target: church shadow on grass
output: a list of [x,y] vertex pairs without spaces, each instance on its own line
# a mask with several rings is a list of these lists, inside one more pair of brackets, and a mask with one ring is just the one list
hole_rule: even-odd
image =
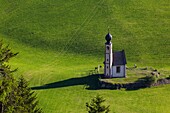
[[112,84],[114,83],[109,83],[104,81],[100,81],[99,77],[100,78],[104,76],[101,74],[92,74],[87,76],[82,77],[72,78],[61,81],[54,82],[52,83],[45,84],[41,86],[39,86],[31,87],[32,90],[42,90],[56,88],[68,87],[70,86],[83,85],[85,89],[92,90],[106,89],[113,90],[119,90],[123,88],[127,90],[128,91],[141,89],[146,88],[151,86],[147,84],[149,83],[146,83],[145,77],[141,78],[140,78],[136,81],[132,83],[123,83],[125,84],[118,83]]
[[98,74],[91,74],[93,75],[89,75],[84,77],[72,78],[65,80],[51,83],[40,86],[31,87],[31,89],[36,90],[42,90],[56,88],[66,87],[80,85],[84,85],[85,87],[85,89],[91,90],[95,90],[99,89],[100,85],[99,86],[100,81],[99,83],[99,77],[102,75]]

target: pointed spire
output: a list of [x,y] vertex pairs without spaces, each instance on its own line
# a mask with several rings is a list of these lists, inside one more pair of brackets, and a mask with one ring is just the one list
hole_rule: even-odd
[[106,40],[109,45],[111,40],[112,40],[112,36],[109,32],[105,37]]

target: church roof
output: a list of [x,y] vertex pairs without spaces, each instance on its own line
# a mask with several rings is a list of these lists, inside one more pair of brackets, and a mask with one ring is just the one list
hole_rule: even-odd
[[127,64],[124,50],[120,51],[113,52],[113,61],[112,65],[114,66],[119,65],[123,65]]

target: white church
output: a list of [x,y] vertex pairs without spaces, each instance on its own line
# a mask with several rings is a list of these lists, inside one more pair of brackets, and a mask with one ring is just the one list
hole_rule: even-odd
[[116,77],[114,78],[118,77],[116,78],[126,77],[126,64],[127,64],[124,50],[120,51],[113,52],[112,49],[112,41],[111,43],[112,35],[109,33],[108,33],[105,38],[107,42],[105,44],[105,54],[104,69],[104,77],[107,78],[112,78]]

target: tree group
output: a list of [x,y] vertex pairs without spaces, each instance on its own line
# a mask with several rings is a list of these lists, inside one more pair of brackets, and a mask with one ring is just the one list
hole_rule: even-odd
[[13,53],[9,47],[3,45],[2,41],[0,41],[0,113],[40,113],[43,111],[37,106],[38,102],[35,94],[28,86],[28,84],[26,80],[25,80],[22,75],[17,81],[15,78],[13,74],[13,73],[17,71],[15,68],[15,70],[11,70],[10,66],[8,64],[9,60],[13,57],[14,57],[19,53]]

